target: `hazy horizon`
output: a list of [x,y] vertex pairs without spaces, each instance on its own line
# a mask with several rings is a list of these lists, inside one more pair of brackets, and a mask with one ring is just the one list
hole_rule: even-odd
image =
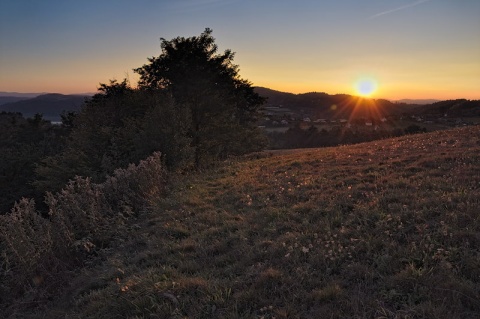
[[155,1],[143,0],[134,2],[113,0],[72,2],[49,0],[36,3],[7,0],[0,0],[0,91],[75,94],[95,93],[99,83],[108,83],[110,79],[121,80],[126,77],[135,85],[138,77],[132,70],[147,63],[147,57],[160,55],[160,38],[186,37],[198,35],[207,27],[212,28],[220,53],[229,48],[236,53],[234,62],[240,66],[240,75],[254,85],[288,93],[324,92],[331,94],[367,95],[376,99],[431,99],[442,100],[462,98],[474,100],[480,99],[480,7],[480,1],[422,0],[369,0],[363,1],[345,0],[321,2],[310,0],[297,1],[209,0]]
[[[11,97],[9,96],[18,97],[24,97],[30,96],[27,98],[34,98],[41,95],[50,94],[76,95],[81,95],[92,96],[99,92],[84,92],[76,93],[44,92],[14,92],[0,91],[0,97]],[[254,86],[255,87],[273,90],[273,91],[277,91],[283,93],[301,95],[301,94],[318,93],[325,93],[331,95],[340,95],[344,94],[351,95],[355,97],[360,97],[357,95],[345,93],[331,93],[320,91],[311,91],[305,92],[295,93],[284,91],[280,91],[269,88],[264,87]],[[417,99],[411,98],[402,98],[398,99],[385,99],[394,102],[399,101],[417,101],[430,102],[441,101],[441,99],[429,98],[421,98]],[[384,99],[380,97],[368,97],[376,100]],[[463,99],[462,97],[458,99]]]

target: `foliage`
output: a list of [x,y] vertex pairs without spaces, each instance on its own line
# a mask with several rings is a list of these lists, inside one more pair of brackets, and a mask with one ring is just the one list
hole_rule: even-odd
[[[89,178],[75,178],[61,192],[54,194],[48,193],[46,201],[49,208],[49,217],[45,218],[36,211],[33,200],[23,199],[16,204],[11,214],[0,216],[0,299],[1,309],[14,314],[19,306],[26,309],[55,292],[67,282],[67,271],[79,266],[86,258],[108,246],[125,231],[128,219],[138,215],[148,208],[151,200],[165,194],[166,176],[161,164],[161,154],[157,153],[137,165],[131,165],[127,168],[118,170],[102,184],[93,184]],[[23,298],[22,302],[9,308],[9,302]]]
[[22,197],[28,197],[41,198],[41,194],[35,191],[33,186],[35,163],[45,156],[51,155],[59,151],[62,147],[62,137],[65,133],[64,127],[58,127],[53,125],[49,122],[44,120],[40,113],[31,118],[26,119],[19,113],[11,113],[1,112],[0,117],[0,192],[2,195],[0,201],[0,214],[5,213],[13,206],[14,202]]
[[139,86],[144,90],[167,90],[179,105],[188,109],[189,117],[189,132],[195,152],[195,164],[199,166],[212,159],[225,157],[232,154],[240,154],[260,149],[265,145],[255,124],[260,106],[264,103],[264,99],[254,92],[250,83],[239,77],[238,66],[233,64],[234,53],[227,49],[223,54],[217,53],[218,49],[208,27],[200,36],[186,38],[180,37],[170,40],[162,39],[162,55],[155,57],[149,58],[149,63],[135,70],[140,76]]
[[134,145],[138,148],[136,157],[140,157],[144,154],[150,154],[151,152],[160,150],[164,156],[164,162],[168,168],[173,170],[187,167],[191,164],[193,151],[191,145],[192,139],[188,136],[190,115],[189,110],[176,103],[171,96],[161,91],[152,90],[150,91],[142,91],[141,95],[149,104],[154,105],[146,113],[138,134],[134,137],[133,141]]
[[127,167],[131,163],[137,163],[159,149],[166,154],[164,162],[172,168],[189,160],[186,150],[190,141],[184,137],[186,131],[180,117],[182,115],[169,97],[161,92],[144,92],[131,88],[125,80],[120,83],[113,81],[108,85],[102,84],[99,89],[100,92],[88,101],[80,113],[66,119],[69,124],[70,133],[67,140],[65,148],[57,154],[44,158],[36,169],[37,179],[34,184],[40,191],[53,191],[61,189],[66,182],[76,176],[87,176],[92,178],[94,182],[101,182],[117,168]]
[[249,82],[238,77],[238,66],[233,64],[233,53],[227,50],[221,55],[216,53],[217,48],[208,29],[198,37],[162,40],[162,56],[149,59],[150,63],[136,70],[141,76],[138,88],[132,88],[126,80],[120,82],[112,81],[108,84],[101,84],[99,90],[77,115],[64,114],[63,119],[70,132],[65,149],[60,153],[44,158],[36,169],[37,179],[34,184],[39,191],[56,191],[75,176],[88,176],[98,183],[117,168],[125,167],[132,163],[136,163],[157,150],[164,154],[164,164],[171,169],[183,169],[207,164],[213,160],[261,149],[265,144],[265,140],[255,123],[258,110],[264,100],[254,92]]

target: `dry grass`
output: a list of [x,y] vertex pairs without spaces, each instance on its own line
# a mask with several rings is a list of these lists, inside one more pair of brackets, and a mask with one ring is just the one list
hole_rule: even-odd
[[129,227],[136,215],[148,207],[151,198],[157,198],[163,193],[166,183],[159,152],[136,165],[131,165],[127,168],[118,170],[102,184],[92,184],[89,178],[77,177],[68,183],[61,192],[54,194],[48,193],[46,199],[49,209],[49,216],[45,217],[36,210],[34,201],[24,198],[17,203],[10,214],[0,216],[0,311],[3,317],[21,317],[30,310],[34,310],[60,293],[65,283],[69,282],[73,272],[102,252],[121,241],[125,234],[135,230]]
[[70,287],[42,315],[47,317],[78,318],[478,318],[480,305],[480,126],[391,139],[352,146],[257,154],[241,160],[225,163],[199,175],[173,178],[169,196],[152,203],[153,209],[140,217],[114,249],[102,251],[97,259],[72,279]]

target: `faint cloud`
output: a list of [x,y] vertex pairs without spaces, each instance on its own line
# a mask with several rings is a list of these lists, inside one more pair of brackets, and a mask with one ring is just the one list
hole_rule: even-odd
[[189,1],[185,1],[177,2],[184,8],[201,7],[205,6],[214,5],[223,5],[232,3],[237,1],[239,0],[187,0]]
[[418,1],[405,5],[389,10],[378,13],[370,17],[369,19],[374,19],[378,17],[402,10],[419,5],[423,3],[431,1],[432,0],[418,0]]

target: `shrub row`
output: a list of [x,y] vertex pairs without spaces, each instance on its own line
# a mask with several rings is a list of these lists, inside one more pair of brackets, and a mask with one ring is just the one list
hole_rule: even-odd
[[81,264],[87,256],[99,248],[105,247],[122,232],[128,219],[148,208],[150,200],[161,195],[165,191],[166,173],[162,167],[160,153],[155,153],[137,165],[131,164],[127,169],[119,169],[102,184],[93,184],[89,178],[77,177],[69,182],[61,191],[55,194],[47,193],[46,203],[50,209],[46,218],[37,211],[33,200],[24,198],[16,203],[10,214],[0,215],[0,303],[3,309],[14,300],[22,295],[24,305],[37,301],[58,289],[65,280],[61,275]]

